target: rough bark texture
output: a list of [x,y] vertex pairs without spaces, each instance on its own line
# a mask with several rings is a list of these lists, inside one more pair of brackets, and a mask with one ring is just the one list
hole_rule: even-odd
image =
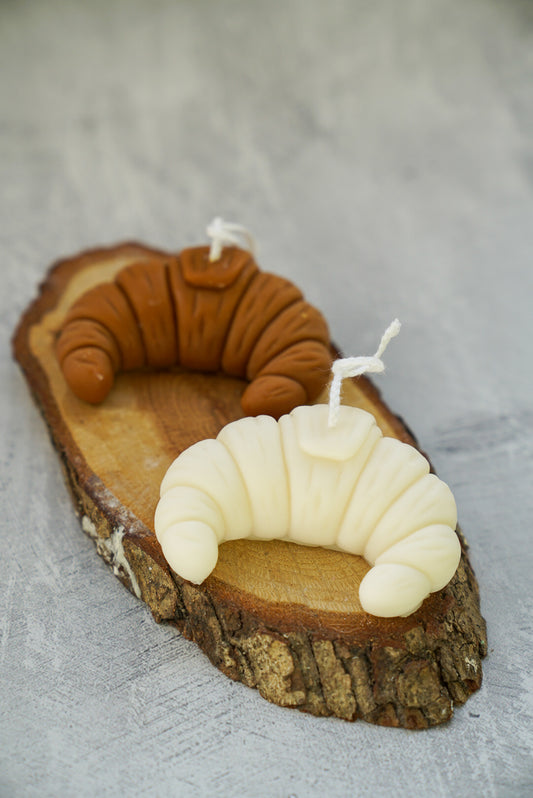
[[[246,590],[217,570],[200,586],[189,584],[168,569],[150,524],[152,501],[141,513],[133,510],[110,479],[90,465],[96,455],[82,450],[74,422],[80,408],[64,398],[65,388],[53,362],[53,332],[58,322],[46,325],[72,287],[72,280],[95,268],[111,273],[129,259],[163,254],[133,244],[97,251],[57,264],[49,274],[39,296],[23,317],[14,339],[14,349],[61,459],[83,528],[94,540],[98,550],[124,584],[148,605],[156,621],[172,622],[204,651],[214,665],[231,678],[258,689],[264,698],[281,706],[297,708],[312,714],[354,720],[359,718],[375,724],[420,729],[442,723],[452,716],[454,704],[462,704],[482,683],[481,659],[487,652],[485,623],[480,613],[478,587],[460,534],[463,552],[459,568],[450,585],[429,597],[418,611],[407,618],[379,619],[360,611],[332,611],[307,602],[274,601]],[[353,403],[373,410],[388,433],[412,442],[410,432],[383,404],[376,389],[363,378],[354,389]],[[218,386],[209,411],[214,418],[200,419],[200,429],[215,430],[234,417],[242,388],[213,377]],[[250,543],[251,551],[266,552],[268,557],[300,556],[293,544]],[[246,567],[246,542],[228,549],[227,561],[237,558],[236,570]],[[126,381],[121,390],[128,395],[140,384],[146,392],[150,376]],[[157,421],[165,434],[165,446],[173,444],[180,430],[167,431],[168,420]],[[194,430],[179,441],[182,449],[200,434]],[[318,557],[351,557],[331,551]],[[197,390],[196,382],[184,383],[186,390]],[[48,335],[49,344],[35,343]]]

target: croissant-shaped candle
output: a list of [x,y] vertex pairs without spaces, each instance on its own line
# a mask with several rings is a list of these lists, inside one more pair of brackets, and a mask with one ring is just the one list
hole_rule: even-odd
[[460,557],[460,544],[455,532],[457,513],[454,498],[448,486],[429,471],[429,463],[416,448],[392,438],[383,437],[371,413],[349,406],[339,406],[336,426],[328,426],[328,405],[297,407],[277,422],[272,417],[244,418],[224,426],[217,438],[200,441],[183,452],[170,466],[161,484],[161,497],[155,513],[155,532],[169,565],[182,577],[198,584],[208,576],[218,561],[218,545],[226,540],[245,538],[286,540],[306,545],[330,547],[362,556],[373,566],[360,584],[359,599],[365,612],[384,617],[409,615],[419,607],[425,596],[444,587],[455,573]]
[[268,414],[276,418],[298,405],[314,400],[326,383],[332,360],[327,323],[320,312],[304,300],[298,288],[282,277],[261,272],[250,254],[235,246],[225,247],[216,261],[210,258],[209,246],[186,249],[165,263],[155,261],[127,266],[115,276],[114,282],[99,285],[82,295],[70,308],[57,340],[56,351],[65,379],[76,396],[90,403],[102,402],[111,390],[116,372],[148,367],[162,369],[177,365],[193,370],[224,373],[250,381],[242,397],[242,408],[247,415]]
[[400,322],[396,319],[387,327],[374,356],[337,359],[333,364],[328,405],[298,407],[277,421],[267,416],[237,420],[222,429],[216,439],[202,440],[180,454],[170,467],[163,480],[155,516],[155,532],[169,565],[183,578],[200,584],[210,573],[218,560],[218,545],[225,540],[244,538],[288,540],[305,545],[328,547],[363,556],[372,567],[360,583],[359,598],[364,611],[380,617],[406,616],[415,611],[429,594],[443,588],[456,572],[461,552],[456,530],[457,517],[455,500],[448,486],[430,472],[429,463],[417,449],[394,438],[384,437],[373,416],[362,409],[339,404],[342,379],[385,370],[381,356],[390,340],[400,332]]

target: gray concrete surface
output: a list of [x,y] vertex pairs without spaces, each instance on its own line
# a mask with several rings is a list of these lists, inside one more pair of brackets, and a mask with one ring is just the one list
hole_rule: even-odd
[[[66,796],[524,796],[533,794],[531,636],[533,421],[532,317],[533,193],[533,3],[517,0],[441,0],[293,2],[97,0],[90,2],[4,0],[0,5],[1,498],[0,537],[0,796]],[[418,733],[310,717],[267,704],[257,693],[222,676],[191,643],[153,619],[108,571],[79,527],[48,435],[10,353],[9,337],[50,262],[89,246],[136,238],[160,247],[177,248],[203,241],[205,224],[216,214],[247,224],[259,240],[261,265],[295,280],[328,317],[334,337],[346,354],[370,354],[387,323],[398,315],[404,328],[387,352],[388,374],[377,379],[389,404],[406,418],[455,494],[481,588],[490,646],[483,687],[445,727]]]

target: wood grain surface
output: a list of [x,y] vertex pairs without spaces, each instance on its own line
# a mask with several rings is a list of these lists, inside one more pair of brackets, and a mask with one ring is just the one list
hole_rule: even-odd
[[[56,342],[75,301],[87,291],[112,281],[120,268],[149,260],[157,266],[172,257],[139,245],[127,244],[88,252],[58,262],[48,271],[39,295],[22,316],[14,338],[14,352],[41,411],[66,474],[83,530],[95,540],[96,548],[130,590],[148,604],[156,620],[173,622],[187,638],[192,639],[226,675],[257,689],[265,699],[321,716],[333,715],[350,721],[360,718],[379,725],[421,729],[449,721],[454,709],[482,686],[482,659],[487,653],[486,624],[480,614],[478,587],[464,545],[458,570],[445,588],[429,596],[418,610],[405,618],[379,618],[366,613],[359,602],[359,587],[370,566],[362,558],[342,552],[272,541],[229,540],[220,546],[218,564],[201,585],[191,584],[169,569],[154,534],[154,517],[161,482],[171,462],[192,443],[215,437],[224,425],[243,417],[242,396],[247,383],[218,374],[201,374],[182,367],[164,370],[149,368],[120,374],[110,394],[99,405],[90,405],[74,396],[62,370]],[[345,381],[342,401],[370,412],[385,435],[416,445],[406,427],[389,409],[367,377]],[[316,401],[326,401],[326,384]]]
[[[26,1],[0,3],[1,332],[0,579],[0,794],[11,797],[76,795],[291,796],[528,796],[532,788],[532,684],[527,665],[531,657],[531,545],[533,450],[532,376],[533,126],[533,10],[528,0],[407,0],[403,3],[291,2],[98,0],[88,3]],[[35,295],[49,263],[68,253],[125,240],[141,240],[166,250],[198,243],[213,215],[245,223],[257,237],[261,265],[296,282],[330,322],[333,338],[346,354],[371,354],[381,332],[395,315],[403,322],[402,334],[387,351],[387,373],[376,379],[387,401],[412,426],[440,476],[451,485],[468,538],[490,636],[482,689],[445,725],[422,734],[306,715],[272,706],[251,690],[222,676],[194,645],[166,626],[154,624],[148,610],[111,575],[79,528],[56,456],[9,349],[17,319]]]

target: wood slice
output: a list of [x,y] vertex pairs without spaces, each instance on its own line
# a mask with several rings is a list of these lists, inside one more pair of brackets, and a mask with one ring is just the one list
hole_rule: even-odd
[[[179,452],[200,439],[216,436],[223,425],[242,416],[240,398],[246,383],[229,377],[174,370],[120,374],[106,402],[95,407],[78,400],[68,389],[54,354],[54,341],[68,308],[79,295],[96,284],[112,280],[118,270],[135,261],[168,258],[167,254],[134,243],[92,251],[54,265],[41,287],[40,295],[23,316],[14,337],[14,351],[45,419],[64,468],[83,530],[95,540],[97,549],[128,589],[148,604],[156,621],[171,621],[188,638],[194,640],[216,666],[228,676],[255,688],[270,702],[324,716],[332,715],[349,720],[360,718],[379,725],[425,728],[449,720],[454,708],[481,686],[481,659],[486,653],[486,628],[480,613],[478,587],[461,537],[463,552],[457,573],[447,588],[430,596],[416,613],[406,618],[380,619],[364,613],[358,600],[359,583],[369,567],[362,558],[340,552],[282,542],[233,541],[221,544],[218,564],[210,577],[197,587],[169,570],[152,529],[161,478]],[[375,387],[364,377],[345,385],[344,401],[372,412],[384,434],[415,444],[406,426],[384,405]]]

